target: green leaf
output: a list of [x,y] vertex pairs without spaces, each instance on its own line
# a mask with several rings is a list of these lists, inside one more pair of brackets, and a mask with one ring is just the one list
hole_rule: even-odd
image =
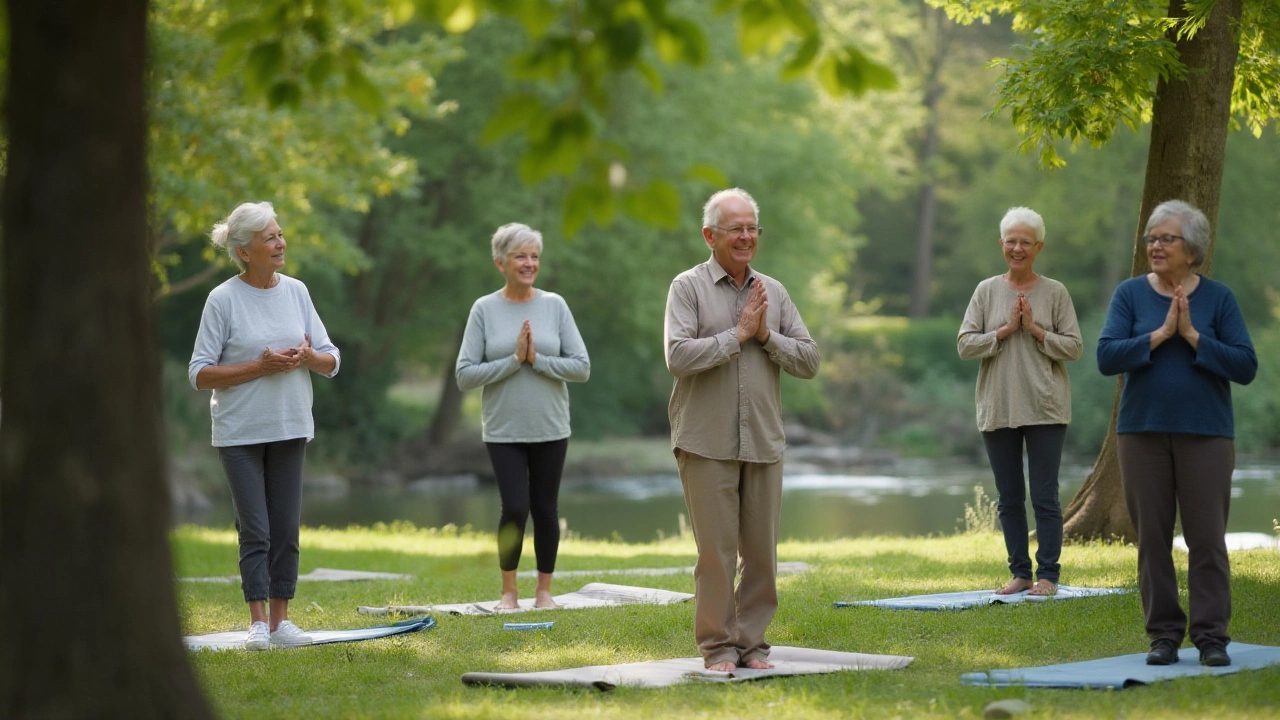
[[379,115],[385,107],[385,98],[381,90],[370,81],[360,67],[353,65],[347,68],[345,75],[344,93],[365,111]]
[[651,92],[656,95],[662,95],[664,88],[664,83],[662,78],[658,71],[652,64],[645,62],[638,62],[635,69],[648,86]]
[[797,49],[790,59],[786,62],[781,70],[781,75],[784,79],[793,80],[803,75],[813,64],[821,47],[821,37],[815,34],[807,38]]
[[315,56],[309,65],[306,72],[307,79],[312,88],[317,90],[322,87],[333,73],[336,62],[335,56],[331,52],[323,51]]
[[284,51],[282,42],[278,41],[257,44],[249,54],[246,61],[246,72],[245,77],[247,91],[255,94],[265,92],[270,86],[275,77],[284,69]]
[[477,8],[472,0],[462,0],[457,6],[443,21],[444,28],[451,33],[461,33],[470,30],[475,24],[478,18]]
[[297,82],[290,80],[280,80],[273,84],[267,94],[268,106],[274,109],[286,106],[293,110],[297,110],[301,106],[302,91]]
[[610,66],[615,69],[620,69],[628,67],[633,63],[639,54],[643,44],[644,34],[640,23],[634,20],[628,20],[621,23],[607,26],[602,33],[602,38],[607,49]]
[[838,51],[827,53],[818,66],[818,80],[825,90],[834,95],[849,94],[860,95],[869,89],[878,89],[887,90],[896,88],[897,84],[896,79],[891,70],[870,60],[856,47],[848,45]]
[[233,22],[222,28],[216,35],[216,42],[221,45],[236,46],[246,44],[263,34],[261,21],[254,19]]

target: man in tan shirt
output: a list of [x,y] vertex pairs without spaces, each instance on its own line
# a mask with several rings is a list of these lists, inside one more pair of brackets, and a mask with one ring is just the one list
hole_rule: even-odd
[[[749,267],[759,241],[758,206],[747,192],[737,188],[716,192],[704,206],[702,234],[712,258],[674,278],[667,299],[664,331],[666,364],[676,379],[669,406],[672,441],[697,546],[695,638],[708,669],[729,672],[739,666],[770,669],[764,634],[777,609],[776,564],[785,440],[782,425],[779,369],[806,380],[815,376],[820,363],[818,349],[783,285]],[[735,591],[734,578],[739,552],[741,556],[741,579]]]

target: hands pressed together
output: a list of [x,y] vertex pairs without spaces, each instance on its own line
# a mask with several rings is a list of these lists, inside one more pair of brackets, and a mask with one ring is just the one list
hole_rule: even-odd
[[1019,293],[1016,301],[1005,324],[997,330],[997,339],[1003,339],[1023,328],[1033,335],[1038,342],[1043,342],[1045,334],[1044,330],[1035,324],[1031,304],[1026,298],[1024,293]]
[[1182,287],[1178,286],[1174,290],[1169,310],[1161,327],[1151,333],[1150,340],[1152,350],[1175,335],[1181,335],[1194,349],[1198,348],[1199,333],[1192,324],[1189,308],[1189,302]]
[[763,282],[756,281],[752,283],[746,304],[734,329],[740,344],[754,336],[762,345],[769,340],[770,332],[766,321],[768,305],[767,293]]
[[536,357],[530,321],[526,319],[523,323],[521,330],[518,336],[515,357],[519,363],[528,362],[531,366],[535,363]]
[[303,342],[298,346],[277,351],[265,348],[258,360],[263,375],[271,375],[294,370],[300,367],[319,371],[317,356],[310,344],[310,336],[305,334]]

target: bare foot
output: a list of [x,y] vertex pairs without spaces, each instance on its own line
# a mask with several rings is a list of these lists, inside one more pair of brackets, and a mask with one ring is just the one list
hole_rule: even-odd
[[723,661],[714,664],[707,667],[707,670],[718,672],[732,672],[737,668],[736,663],[729,661]]
[[562,607],[557,603],[555,602],[550,592],[546,591],[537,591],[534,607],[542,609],[556,609]]
[[517,593],[513,592],[503,592],[500,601],[496,607],[499,609],[515,609],[519,607]]
[[745,666],[751,669],[760,670],[766,670],[775,668],[773,664],[759,658],[752,658],[746,662]]
[[1042,597],[1051,597],[1057,595],[1058,587],[1056,583],[1043,579],[1038,579],[1035,584],[1028,594],[1031,596]]
[[1025,591],[1032,589],[1033,585],[1030,579],[1019,578],[1015,577],[1001,589],[995,591],[995,595],[1010,595]]

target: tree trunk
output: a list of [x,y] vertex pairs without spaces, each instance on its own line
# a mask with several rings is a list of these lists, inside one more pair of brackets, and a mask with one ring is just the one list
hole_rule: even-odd
[[146,214],[145,123],[146,0],[9,0],[8,167],[2,202],[4,287],[3,424],[0,428],[0,569],[0,717],[205,718],[209,715],[182,645],[167,535],[170,510],[164,473],[158,353],[152,335]]
[[441,370],[442,385],[436,410],[427,433],[427,441],[429,448],[442,448],[450,439],[461,415],[462,393],[457,384],[454,371],[465,328],[456,333],[453,354],[446,359]]
[[[1185,78],[1159,81],[1154,101],[1151,140],[1137,231],[1134,244],[1131,277],[1148,273],[1143,230],[1154,206],[1169,199],[1182,199],[1204,211],[1211,229],[1209,250],[1198,272],[1208,275],[1210,270],[1223,173],[1235,65],[1239,50],[1237,29],[1244,0],[1218,0],[1204,27],[1193,38],[1176,41],[1179,56],[1189,70]],[[1133,542],[1137,535],[1123,506],[1115,433],[1119,396],[1119,384],[1111,424],[1102,450],[1089,477],[1064,513],[1064,534],[1071,539],[1118,538]],[[1184,17],[1183,0],[1170,0],[1169,17]]]
[[940,138],[938,105],[945,88],[941,81],[941,72],[947,51],[944,33],[945,22],[942,10],[935,8],[925,8],[924,26],[931,30],[934,41],[926,78],[924,101],[926,116],[925,136],[922,142],[919,160],[924,177],[919,191],[916,242],[916,259],[911,287],[909,317],[922,318],[928,315],[930,300],[936,226],[936,165]]

